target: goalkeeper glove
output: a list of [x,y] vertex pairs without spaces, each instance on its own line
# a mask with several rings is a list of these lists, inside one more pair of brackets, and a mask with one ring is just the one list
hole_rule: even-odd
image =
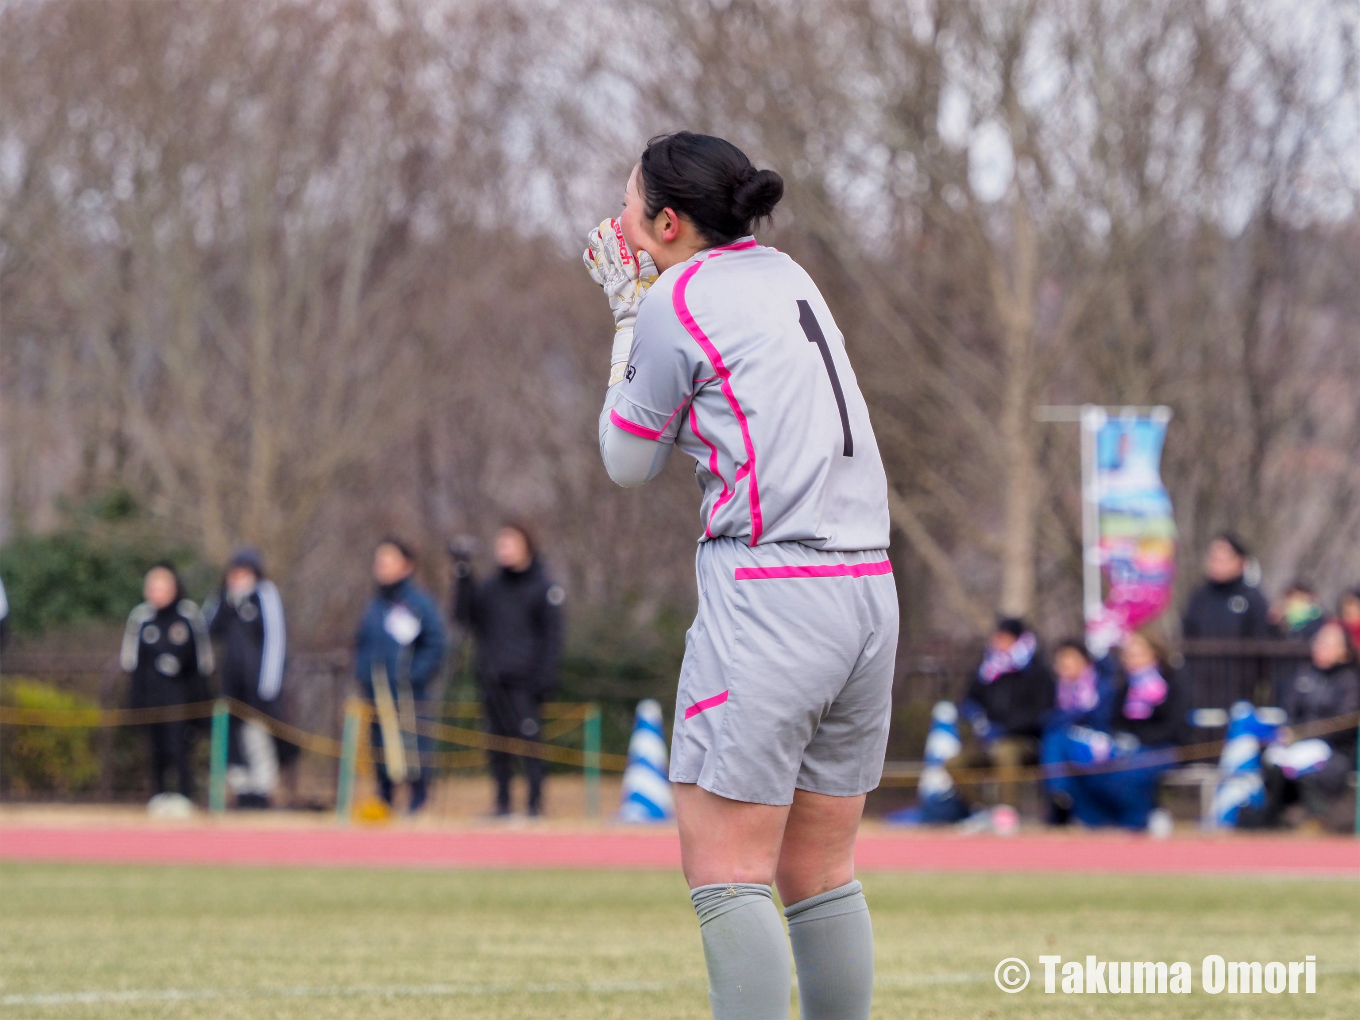
[[638,308],[645,293],[658,276],[654,262],[646,252],[632,253],[627,246],[619,221],[611,218],[603,221],[588,233],[583,261],[592,279],[604,289],[614,316],[616,327],[611,357],[610,386],[622,381],[627,366]]

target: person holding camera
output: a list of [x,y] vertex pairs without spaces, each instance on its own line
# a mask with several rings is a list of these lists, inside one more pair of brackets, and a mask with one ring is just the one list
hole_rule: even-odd
[[[498,531],[495,542],[496,573],[478,583],[472,570],[472,541],[464,538],[452,544],[449,551],[454,561],[453,619],[469,629],[476,642],[476,671],[490,734],[494,736],[537,742],[540,734],[539,707],[556,689],[558,661],[562,647],[564,589],[551,578],[537,554],[531,533],[522,524],[506,524]],[[496,786],[495,816],[511,815],[511,781],[515,760],[520,759],[528,782],[527,812],[532,818],[542,814],[544,766],[542,758],[494,750],[489,757]]]

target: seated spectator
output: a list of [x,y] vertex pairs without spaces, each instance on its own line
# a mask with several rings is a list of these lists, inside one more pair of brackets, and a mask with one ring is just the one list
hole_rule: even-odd
[[1313,824],[1341,828],[1337,820],[1352,803],[1347,783],[1356,761],[1357,739],[1355,723],[1312,738],[1301,738],[1292,728],[1351,714],[1360,708],[1360,682],[1355,649],[1339,621],[1328,621],[1313,635],[1309,663],[1282,687],[1280,700],[1288,721],[1262,755],[1262,772],[1266,790],[1266,804],[1260,819],[1239,820],[1239,824],[1275,827],[1283,824],[1286,808],[1298,802]]
[[[1014,768],[1037,763],[1042,721],[1053,705],[1054,688],[1052,675],[1041,654],[1036,637],[1019,618],[1001,618],[989,641],[988,649],[961,704],[960,711],[969,722],[976,743],[949,764],[961,768]],[[1002,783],[999,793],[1001,803],[1014,804],[1020,784],[1009,780]]]
[[1339,621],[1347,633],[1352,649],[1360,649],[1360,587],[1342,594],[1339,601],[1338,614]]
[[1296,580],[1285,589],[1281,597],[1269,611],[1269,620],[1281,637],[1296,640],[1310,640],[1326,620],[1323,606],[1311,584],[1302,580]]
[[1051,775],[1047,783],[1052,797],[1082,823],[1093,826],[1115,825],[1131,829],[1146,829],[1156,806],[1160,773],[1175,763],[1170,755],[1157,753],[1178,745],[1189,699],[1181,673],[1171,667],[1168,649],[1156,633],[1145,628],[1126,637],[1119,649],[1108,729],[1073,722],[1052,732],[1044,746],[1044,765],[1089,767],[1110,764],[1104,771],[1080,771]]
[[1265,598],[1257,588],[1244,578],[1249,551],[1243,542],[1232,533],[1223,533],[1210,542],[1204,562],[1205,581],[1192,596],[1183,618],[1182,633],[1187,638],[1259,638],[1269,636],[1268,608]]
[[[1053,666],[1056,682],[1055,706],[1044,719],[1040,760],[1051,761],[1057,757],[1056,749],[1065,738],[1068,727],[1077,726],[1107,732],[1113,708],[1109,657],[1096,664],[1084,642],[1079,639],[1066,639],[1058,645],[1053,656]],[[1066,824],[1071,814],[1072,799],[1058,784],[1046,779],[1045,787],[1049,797],[1048,822],[1057,825]]]

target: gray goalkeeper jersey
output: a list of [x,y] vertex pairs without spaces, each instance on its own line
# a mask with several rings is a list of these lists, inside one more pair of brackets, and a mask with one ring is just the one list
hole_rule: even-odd
[[749,238],[707,250],[663,273],[641,301],[625,380],[611,388],[604,412],[612,426],[644,438],[678,446],[697,461],[705,538],[732,537],[754,546],[793,541],[832,552],[886,549],[890,537],[886,478],[864,400],[845,350],[844,339],[812,279],[789,256]]

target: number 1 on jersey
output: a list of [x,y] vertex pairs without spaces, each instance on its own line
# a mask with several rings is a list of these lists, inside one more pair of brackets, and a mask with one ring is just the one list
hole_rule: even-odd
[[798,303],[800,324],[809,341],[818,346],[828,374],[838,407],[844,436],[843,457],[853,457],[853,442],[845,399],[828,343],[808,302],[800,299]]

